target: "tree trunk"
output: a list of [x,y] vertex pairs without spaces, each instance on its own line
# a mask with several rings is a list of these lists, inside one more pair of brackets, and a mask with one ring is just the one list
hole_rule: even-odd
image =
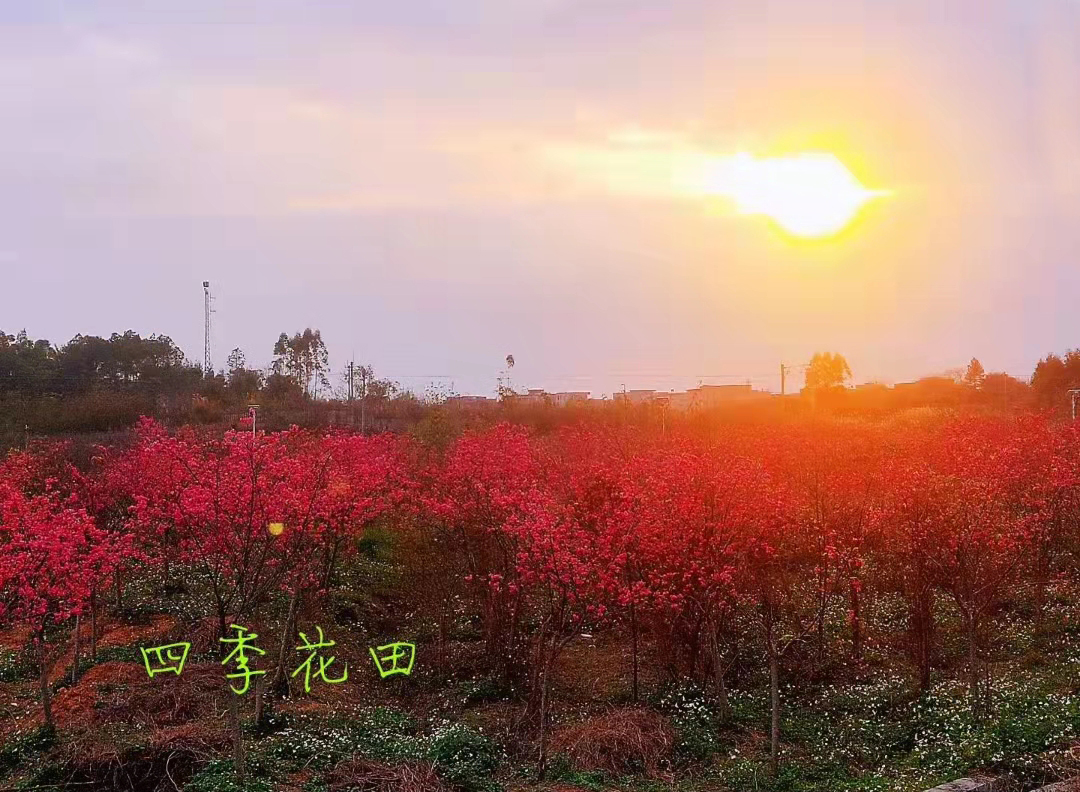
[[630,606],[631,637],[632,639],[632,698],[635,705],[639,702],[639,667],[638,644],[638,626],[636,616],[635,604],[631,601]]
[[73,686],[76,681],[80,658],[80,616],[78,613],[75,619],[74,636],[73,657],[71,675],[71,682]]
[[97,642],[97,619],[96,596],[96,590],[92,590],[90,597],[91,631],[90,641],[91,661],[96,663],[97,658],[96,654]]
[[334,540],[327,561],[322,582],[322,588],[327,591],[330,588],[336,564],[336,559],[338,554],[339,540]]
[[1033,631],[1035,646],[1041,650],[1046,645],[1047,631],[1045,625],[1045,618],[1048,605],[1048,590],[1050,573],[1049,568],[1049,561],[1046,550],[1042,548],[1038,555],[1035,588],[1035,618]]
[[123,605],[122,588],[121,577],[119,569],[118,569],[114,577],[114,584],[115,606],[118,611],[122,609]]
[[779,658],[773,634],[773,629],[771,625],[768,630],[767,645],[770,681],[771,724],[770,735],[770,770],[774,776],[778,774],[779,768],[780,728],[780,705],[779,678]]
[[[219,602],[217,607],[219,624],[219,638],[223,639],[228,637],[226,619],[226,615],[223,602]],[[225,644],[219,641],[219,657],[223,659],[226,655]]]
[[51,705],[51,693],[48,675],[47,648],[45,642],[44,630],[40,630],[38,636],[39,662],[39,682],[41,703],[43,708],[46,729],[50,732],[55,732],[55,725]]
[[969,695],[972,714],[976,719],[980,718],[982,713],[980,689],[980,683],[977,644],[977,621],[973,612],[969,615],[965,614],[964,619],[967,633],[969,676]]
[[264,681],[264,676],[260,675],[257,679],[255,685],[255,722],[256,726],[260,726],[263,722],[264,714],[265,686]]
[[540,704],[540,728],[538,767],[538,780],[543,781],[546,773],[547,753],[547,734],[546,730],[547,710],[548,666],[545,658],[541,679]]
[[506,634],[504,653],[504,661],[506,669],[504,676],[508,683],[513,685],[520,681],[520,666],[515,660],[519,650],[519,638],[520,616],[521,610],[519,597],[515,595],[510,608],[511,613],[509,627]]
[[234,770],[237,778],[242,788],[245,778],[246,767],[244,743],[240,717],[240,698],[226,685],[226,693],[229,697],[228,716],[229,726],[233,742],[234,756]]
[[711,646],[713,661],[713,675],[720,711],[721,720],[725,722],[731,719],[731,706],[725,681],[726,669],[724,665],[718,632],[718,629],[712,629],[711,634]]
[[[540,643],[539,696],[539,735],[538,780],[543,781],[546,774],[548,757],[547,750],[547,726],[552,670],[556,661],[567,641],[557,633],[547,638],[541,638]],[[530,694],[530,699],[536,700],[536,694]]]
[[445,595],[441,600],[440,604],[438,622],[438,639],[439,645],[438,652],[440,672],[445,675],[449,675],[451,667],[450,633],[453,620],[453,613],[451,601]]
[[925,588],[914,593],[910,608],[909,621],[909,630],[914,658],[919,671],[919,693],[926,693],[931,687],[934,624],[931,592]]
[[825,652],[825,621],[827,601],[825,576],[823,571],[819,585],[820,586],[816,630],[817,644],[817,658],[819,666],[823,663]]
[[281,636],[277,662],[273,679],[269,689],[276,695],[284,696],[289,694],[288,679],[286,671],[286,657],[296,626],[296,621],[300,599],[300,589],[297,585],[291,596],[288,614]]
[[[234,769],[238,781],[242,788],[245,776],[245,754],[243,736],[240,717],[240,700],[229,684],[227,679],[224,686],[225,694],[228,698],[227,715],[227,722],[233,745],[233,753]],[[227,638],[226,615],[223,602],[219,601],[217,606],[220,638]],[[227,656],[226,644],[219,642],[219,657],[223,659]]]
[[852,648],[853,658],[857,661],[862,660],[862,631],[860,607],[860,598],[859,583],[856,581],[852,581],[850,587],[851,620],[852,638]]
[[1045,624],[1045,616],[1048,598],[1047,593],[1047,582],[1042,578],[1040,572],[1040,578],[1036,581],[1035,588],[1035,617],[1033,627],[1033,633],[1035,646],[1041,649],[1043,648],[1046,633]]

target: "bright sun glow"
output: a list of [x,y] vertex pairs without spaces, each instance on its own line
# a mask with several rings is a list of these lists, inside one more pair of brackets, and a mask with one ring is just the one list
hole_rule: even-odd
[[744,152],[724,155],[682,141],[678,136],[633,131],[612,135],[606,145],[552,143],[542,149],[545,160],[558,167],[582,187],[599,187],[616,195],[686,199],[719,198],[730,202],[739,214],[766,217],[787,233],[803,239],[829,238],[847,228],[870,200],[890,193],[865,187],[846,165],[829,151],[810,151],[772,156],[760,156]]
[[746,153],[711,162],[704,177],[704,193],[731,198],[741,213],[767,216],[789,233],[802,237],[824,237],[837,233],[847,226],[868,200],[884,192],[865,188],[834,155],[826,153],[809,153],[767,158],[758,158]]

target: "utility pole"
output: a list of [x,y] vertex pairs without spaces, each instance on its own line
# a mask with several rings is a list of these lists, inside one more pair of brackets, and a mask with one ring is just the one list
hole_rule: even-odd
[[1068,392],[1071,398],[1071,412],[1073,421],[1077,420],[1077,409],[1078,399],[1080,399],[1080,389],[1070,389]]
[[793,366],[782,363],[780,365],[781,387],[781,391],[780,395],[783,396],[786,394],[786,378],[793,370],[806,371],[809,367],[809,363],[805,364],[797,364]]
[[366,406],[367,384],[367,369],[365,366],[361,366],[360,372],[362,385],[361,392],[361,433],[364,434],[366,429]]
[[353,407],[352,408],[352,403],[354,395],[354,361],[350,361],[348,368],[348,393],[349,415],[349,421],[350,427],[355,427]]
[[256,438],[256,416],[259,405],[252,403],[249,406],[249,415],[251,416],[252,424],[252,434],[253,442]]

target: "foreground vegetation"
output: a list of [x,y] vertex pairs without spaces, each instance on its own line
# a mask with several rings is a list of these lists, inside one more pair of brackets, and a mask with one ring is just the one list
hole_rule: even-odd
[[[499,789],[542,783],[592,789],[918,790],[978,769],[1010,776],[1020,788],[1074,774],[1080,719],[1080,430],[1042,418],[922,413],[881,421],[795,421],[729,426],[710,435],[580,426],[541,434],[506,424],[448,439],[292,431],[271,434],[170,432],[147,420],[125,444],[88,451],[54,444],[10,455],[0,473],[0,587],[4,624],[0,657],[0,784],[18,789],[68,783],[86,789]],[[304,689],[293,676],[299,634],[323,627],[348,681]],[[253,664],[265,672],[242,697],[229,692],[220,659],[234,623],[253,629],[266,653]],[[367,649],[397,640],[418,646],[415,672],[380,679]],[[148,676],[138,649],[189,641],[192,653],[181,675]]]

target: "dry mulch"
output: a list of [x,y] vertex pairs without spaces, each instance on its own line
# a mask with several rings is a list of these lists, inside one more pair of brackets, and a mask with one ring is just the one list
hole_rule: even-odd
[[[113,647],[118,647],[142,645],[150,646],[159,644],[176,628],[177,620],[173,617],[168,615],[160,614],[152,617],[150,625],[138,625],[134,626],[122,624],[107,625],[97,645],[99,649]],[[88,642],[84,636],[83,647],[88,646]]]
[[668,766],[675,739],[674,728],[667,718],[660,714],[644,708],[617,709],[562,728],[554,734],[551,742],[552,754],[565,754],[576,769],[586,771],[601,770],[620,775],[643,770],[652,777]]
[[[172,642],[167,637],[176,627],[176,618],[166,615],[158,615],[153,617],[150,625],[130,625],[108,621],[99,624],[98,650],[117,647],[153,646]],[[52,661],[49,674],[49,682],[53,684],[70,674],[74,658],[74,646],[72,641],[68,641],[67,647],[63,654]],[[82,658],[88,657],[90,652],[89,623],[85,623],[81,632],[80,653]]]
[[143,666],[135,663],[107,662],[91,668],[81,677],[76,685],[61,692],[53,700],[54,716],[59,729],[73,732],[90,731],[107,724],[129,724],[144,729],[183,726],[193,722],[206,723],[214,718],[223,706],[225,691],[220,672],[214,665],[188,665],[180,677],[166,676],[148,677]]
[[413,762],[395,765],[361,759],[349,759],[338,764],[331,773],[328,786],[331,792],[342,792],[346,790],[357,790],[361,792],[449,792],[449,788],[438,777],[431,762]]
[[20,651],[28,645],[32,637],[33,633],[29,627],[15,627],[7,630],[0,631],[0,648],[16,651]]

